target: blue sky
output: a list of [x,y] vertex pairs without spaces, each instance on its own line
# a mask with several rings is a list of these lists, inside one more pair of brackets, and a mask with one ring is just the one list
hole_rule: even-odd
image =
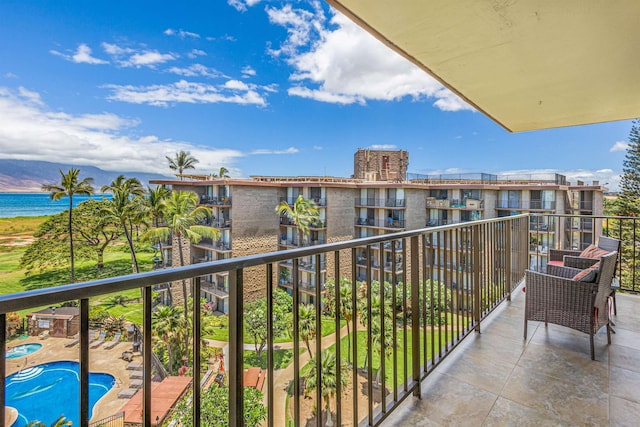
[[306,1],[217,0],[183,2],[98,0],[88,1],[44,1],[2,0],[0,10],[0,158],[42,160],[94,166],[109,170],[169,173],[165,156],[185,149],[200,160],[195,173],[210,173],[225,165],[235,178],[253,175],[319,175],[350,176],[353,168],[353,153],[359,148],[405,149],[410,152],[409,172],[423,173],[472,172],[509,173],[539,170],[563,172],[571,179],[599,180],[615,190],[621,172],[631,121],[512,134],[468,106],[441,85],[322,2]]

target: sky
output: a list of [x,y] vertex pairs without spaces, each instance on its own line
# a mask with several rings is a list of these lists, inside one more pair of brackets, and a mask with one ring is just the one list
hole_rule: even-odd
[[182,2],[101,0],[84,1],[2,0],[0,10],[0,158],[47,161],[96,166],[106,170],[152,172],[171,175],[166,158],[183,149],[200,161],[193,173],[208,174],[226,166],[233,178],[257,175],[350,176],[353,172],[353,155],[358,148],[408,150],[410,155],[408,172],[426,174],[478,172],[511,174],[550,171],[564,174],[571,180],[598,180],[616,191],[632,122],[626,121],[512,134],[472,108],[425,73],[389,49],[325,3],[317,1],[215,0]]

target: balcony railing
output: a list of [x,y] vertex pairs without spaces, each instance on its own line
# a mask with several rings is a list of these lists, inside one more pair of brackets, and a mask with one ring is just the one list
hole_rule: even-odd
[[[308,200],[312,201],[316,206],[320,207],[324,207],[327,203],[326,198],[316,197],[312,197],[308,199]],[[281,202],[285,202],[290,205],[294,205],[298,197],[298,196],[294,197],[280,197],[279,201]]]
[[556,210],[556,201],[531,200],[527,201],[503,200],[496,200],[496,209],[502,209],[525,210]]
[[355,198],[355,207],[369,207],[392,208],[405,208],[405,199],[397,198],[378,199],[376,198]]
[[355,218],[355,226],[363,226],[385,228],[405,228],[405,220],[391,219],[379,220],[372,218]]
[[[174,284],[186,280],[193,295],[200,295],[204,276],[229,273],[229,304],[228,341],[223,382],[228,398],[228,424],[233,427],[244,425],[245,307],[245,289],[260,289],[267,297],[264,319],[266,327],[266,392],[263,400],[267,413],[263,426],[322,424],[323,420],[313,417],[329,406],[337,425],[378,425],[406,399],[420,395],[420,384],[465,338],[481,328],[481,321],[509,295],[523,277],[528,264],[528,215],[520,215],[412,231],[237,258],[0,296],[0,420],[5,418],[6,338],[7,313],[60,304],[73,300],[79,301],[79,402],[75,402],[80,426],[87,426],[89,419],[89,368],[92,357],[109,357],[107,352],[89,352],[89,298],[141,288],[143,295],[142,377],[141,404],[142,425],[149,427],[157,421],[152,418],[152,362],[153,358],[152,289],[156,284],[174,282],[173,291],[182,288]],[[334,327],[323,335],[325,322],[314,322],[316,340],[310,341],[311,357],[316,360],[327,354],[332,355],[339,369],[323,370],[324,363],[316,363],[313,372],[306,365],[308,358],[302,351],[299,316],[302,292],[313,294],[316,303],[332,296],[331,305],[337,313],[343,313],[342,305],[358,308],[350,313],[352,336],[346,338],[345,319],[339,315],[333,316]],[[292,313],[292,371],[275,367],[274,325],[275,319],[273,290],[277,282],[277,264],[293,258],[291,273]],[[364,246],[366,258],[379,257],[379,265],[385,264],[388,251],[373,251],[373,245],[391,246],[391,260],[401,260],[403,272],[411,272],[400,280],[394,269],[388,283],[358,282],[354,267],[356,250]],[[299,260],[306,257],[315,257],[318,264],[323,255],[332,267],[326,276],[345,279],[333,296],[316,285],[311,291],[299,276]],[[200,367],[203,342],[201,334],[202,308],[199,303],[189,308],[192,317],[187,365]],[[190,368],[192,377],[189,400],[195,427],[199,426],[204,390],[200,387],[203,371]],[[319,385],[325,375],[335,375],[335,392],[326,397],[321,386],[309,392],[310,400],[302,398],[307,375],[315,375]],[[469,242],[457,251],[446,250],[437,243],[453,244],[460,241]],[[326,304],[315,303],[315,319],[320,319]],[[343,396],[345,379],[351,386],[351,397]],[[439,268],[440,262],[460,266],[455,269]],[[368,264],[363,277],[372,277],[372,268]],[[358,368],[368,359],[365,370]]]
[[484,208],[484,200],[472,199],[464,199],[461,201],[458,199],[437,199],[433,197],[427,197],[426,202],[426,208],[443,209],[461,209],[476,210],[480,210]]
[[208,197],[205,195],[201,195],[200,198],[200,204],[204,204],[218,206],[232,206],[232,202],[231,197]]

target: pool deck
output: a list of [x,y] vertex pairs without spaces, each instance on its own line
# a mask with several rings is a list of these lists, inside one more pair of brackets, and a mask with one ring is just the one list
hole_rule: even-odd
[[[123,351],[132,349],[132,342],[122,341],[111,349],[105,349],[101,346],[90,350],[90,372],[108,373],[115,377],[115,386],[100,399],[94,407],[92,421],[97,421],[121,412],[123,407],[130,399],[118,399],[118,392],[128,387],[130,381],[129,376],[132,371],[126,369],[129,362],[120,359]],[[13,340],[7,343],[7,348],[25,344],[34,343],[43,344],[41,349],[27,356],[6,360],[6,376],[25,368],[49,362],[66,360],[79,362],[79,344],[69,347],[64,347],[69,339],[49,337],[44,339],[35,336],[20,340]],[[134,353],[134,361],[142,362],[141,353]]]

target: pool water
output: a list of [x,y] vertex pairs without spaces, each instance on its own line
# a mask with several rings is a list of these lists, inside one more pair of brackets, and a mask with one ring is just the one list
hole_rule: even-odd
[[42,344],[33,343],[31,344],[25,344],[16,346],[7,350],[6,353],[6,359],[12,359],[22,357],[33,353],[41,349]]
[[[17,420],[11,427],[25,427],[30,421],[39,420],[47,425],[51,424],[62,415],[73,422],[73,426],[79,426],[79,363],[71,361],[60,361],[33,366],[11,375],[6,378],[6,405],[16,408],[19,414]],[[91,418],[94,404],[101,398],[113,387],[115,380],[112,375],[103,373],[89,373],[89,418]]]

